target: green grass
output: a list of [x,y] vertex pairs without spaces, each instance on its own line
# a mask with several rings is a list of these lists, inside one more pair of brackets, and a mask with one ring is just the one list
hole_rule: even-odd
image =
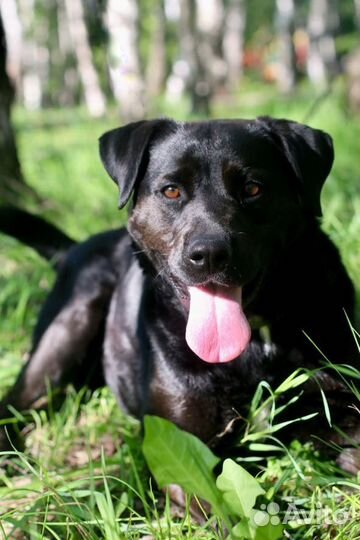
[[[34,429],[27,435],[25,452],[0,455],[0,538],[107,539],[154,537],[159,539],[176,538],[220,539],[226,536],[216,525],[216,518],[210,514],[205,517],[203,525],[196,525],[191,519],[188,509],[181,513],[151,479],[141,452],[141,437],[138,423],[122,414],[109,391],[104,389],[91,396],[70,392],[61,410],[58,414],[31,413],[30,423]],[[42,205],[28,204],[28,208],[50,219],[78,240],[94,233],[126,222],[126,212],[117,212],[117,189],[103,171],[97,152],[97,138],[106,130],[118,125],[115,110],[103,120],[90,120],[83,110],[71,110],[28,113],[18,109],[14,115],[22,165],[26,178],[43,199]],[[348,115],[344,106],[340,82],[331,95],[319,102],[307,123],[330,132],[334,139],[336,157],[333,170],[323,192],[324,228],[336,242],[359,293],[360,289],[360,121]],[[41,304],[54,279],[53,270],[31,250],[4,236],[0,237],[0,393],[11,384],[29,349],[31,332]],[[359,483],[340,472],[334,464],[321,458],[310,444],[302,445],[295,441],[287,451],[273,453],[271,457],[251,464],[267,494],[267,503],[277,502],[283,512],[289,500],[296,501],[299,508],[316,511],[322,508],[360,513]],[[280,100],[270,88],[252,86],[231,106],[218,101],[214,111],[215,117],[249,117],[268,114],[304,121],[316,97],[304,86],[294,99]],[[347,539],[360,537],[359,525],[352,519],[342,524],[306,524],[286,527],[290,538]],[[186,113],[179,113],[179,108],[161,101],[153,115],[166,114],[183,120]],[[252,446],[249,457],[256,459],[259,454],[259,446]]]

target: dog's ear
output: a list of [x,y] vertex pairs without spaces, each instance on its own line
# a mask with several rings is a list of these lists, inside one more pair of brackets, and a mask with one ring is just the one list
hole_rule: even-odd
[[307,126],[293,121],[289,121],[281,119],[274,119],[266,117],[259,117],[258,120],[271,136],[273,140],[285,156],[295,175],[299,183],[305,206],[312,214],[318,217],[322,216],[320,198],[320,194],[324,183],[332,167],[334,157],[334,153],[332,139],[328,134],[320,130],[311,128]]
[[175,123],[165,119],[158,120],[140,121],[129,124],[123,127],[112,130],[102,135],[99,140],[99,149],[102,162],[108,174],[118,185],[120,189],[119,208],[123,208],[130,198],[141,179],[145,173],[148,161],[149,153],[149,146],[157,133],[163,132]]

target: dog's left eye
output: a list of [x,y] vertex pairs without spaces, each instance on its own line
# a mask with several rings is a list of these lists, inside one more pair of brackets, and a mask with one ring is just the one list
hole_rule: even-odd
[[170,185],[163,188],[162,192],[165,197],[169,199],[178,199],[181,197],[181,193],[180,189],[176,186],[172,185]]
[[248,199],[257,197],[262,194],[262,187],[259,183],[251,181],[244,183],[243,190],[243,197]]

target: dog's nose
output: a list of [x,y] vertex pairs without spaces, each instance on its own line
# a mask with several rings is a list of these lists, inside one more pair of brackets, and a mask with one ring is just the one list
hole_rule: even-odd
[[203,237],[192,240],[188,247],[187,254],[189,266],[194,270],[204,272],[211,274],[221,271],[225,268],[229,261],[230,255],[230,249],[228,243],[224,240],[208,236],[209,237]]

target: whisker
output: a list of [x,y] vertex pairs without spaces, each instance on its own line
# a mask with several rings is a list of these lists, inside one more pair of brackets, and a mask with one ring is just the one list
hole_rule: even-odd
[[166,267],[163,267],[163,268],[159,270],[159,271],[156,275],[154,279],[158,279],[159,278],[165,273],[166,269]]

